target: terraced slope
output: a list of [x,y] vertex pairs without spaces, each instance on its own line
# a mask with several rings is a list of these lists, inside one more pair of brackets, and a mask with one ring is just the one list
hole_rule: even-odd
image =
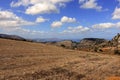
[[0,39],[0,80],[104,80],[110,77],[112,80],[112,77],[120,77],[120,56],[116,55],[108,55],[96,53],[88,52],[77,51],[66,49],[64,49],[59,47],[48,45],[37,43],[25,42],[21,41],[9,40],[4,39]]

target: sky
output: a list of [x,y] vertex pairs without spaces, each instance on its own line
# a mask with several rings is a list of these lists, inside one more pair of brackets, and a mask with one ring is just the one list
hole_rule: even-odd
[[120,0],[0,0],[0,34],[8,34],[17,35],[21,36],[25,38],[29,38],[33,39],[38,38],[52,38],[69,39],[73,39],[92,38],[90,37],[97,38],[101,38],[110,39],[118,33],[120,33]]

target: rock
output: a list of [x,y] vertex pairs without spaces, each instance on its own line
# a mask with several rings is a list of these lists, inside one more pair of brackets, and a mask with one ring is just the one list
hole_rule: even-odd
[[95,52],[99,51],[95,49],[99,49],[99,45],[107,41],[108,40],[97,38],[84,38],[84,39],[80,41],[80,42],[77,46],[78,49],[80,50],[93,51],[97,51]]

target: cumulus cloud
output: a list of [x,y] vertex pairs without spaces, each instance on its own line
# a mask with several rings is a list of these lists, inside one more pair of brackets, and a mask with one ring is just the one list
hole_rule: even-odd
[[120,28],[120,22],[118,22],[114,25],[116,25],[116,27]]
[[112,19],[120,19],[120,8],[116,7],[112,15],[113,15]]
[[92,25],[92,29],[99,29],[99,30],[103,29],[107,29],[114,28],[115,29],[116,28],[120,28],[120,22],[116,22],[118,23],[101,23]]
[[10,5],[11,7],[15,7],[24,6],[28,6],[30,4],[30,0],[20,0],[17,2],[12,1]]
[[14,12],[0,10],[0,27],[5,28],[6,27],[10,28],[15,27],[25,26],[30,25],[34,25],[34,23],[29,21],[27,21],[23,19],[20,17],[19,17],[13,13]]
[[97,11],[101,11],[102,10],[102,6],[99,6],[96,0],[79,0],[80,6],[80,8],[89,9],[96,9]]
[[34,25],[36,24],[33,22],[27,21],[18,16],[12,12],[5,10],[0,10],[0,29],[2,33],[5,33],[12,34],[10,33],[15,34],[20,33],[17,35],[21,34],[25,35],[26,34],[30,35],[27,33],[31,33],[30,30],[28,30],[21,27],[25,26],[29,26]]
[[113,23],[99,23],[101,24],[96,24],[92,26],[93,28],[100,29],[108,29],[114,27],[116,25]]
[[59,11],[59,7],[65,6],[65,3],[72,1],[73,0],[18,0],[18,2],[12,1],[11,3],[11,7],[17,7],[22,6],[26,6],[27,8],[25,12],[27,14],[35,15],[38,14],[51,13],[55,12],[53,13],[58,13]]
[[[61,34],[70,35],[74,35],[75,34],[79,36],[79,34],[81,35],[88,34],[90,36],[91,33],[92,35],[96,33],[96,34],[104,34],[102,33],[104,30],[104,33],[110,32],[112,30],[116,30],[120,28],[120,22],[116,22],[118,23],[100,23],[91,25],[91,27],[87,27],[79,25],[80,26],[74,27],[69,27],[65,30],[61,32]],[[82,34],[80,34],[81,32]],[[96,32],[97,30],[97,33]]]
[[[14,34],[26,37],[27,39],[28,37],[31,38],[31,36],[37,36],[35,35],[39,36],[37,35],[41,36],[45,34],[45,33],[46,32],[42,31],[31,30],[23,28],[25,26],[29,26],[37,24],[34,22],[32,22],[25,20],[22,18],[13,13],[13,12],[5,10],[0,10],[0,27],[1,33],[5,33],[6,35],[6,33],[10,34]],[[38,23],[39,21],[40,23],[40,19],[39,18],[43,18],[41,17],[38,18]],[[42,19],[41,20],[42,22]]]
[[68,23],[72,23],[76,22],[76,19],[74,18],[69,17],[65,16],[63,16],[60,21],[54,21],[51,25],[52,29],[53,28],[61,27],[63,24]]
[[46,3],[59,4],[63,3],[64,5],[64,3],[72,1],[73,0],[19,0],[17,1],[12,1],[11,3],[11,7],[27,6],[32,5],[39,3]]
[[86,32],[90,30],[90,28],[81,26],[76,26],[78,27],[68,27],[68,29],[63,31],[62,33],[77,33]]
[[59,11],[56,6],[50,3],[40,3],[36,4],[32,6],[28,7],[28,8],[25,13],[28,14],[34,15],[39,14],[50,13],[55,12],[55,13],[59,12]]
[[69,23],[76,22],[76,19],[74,18],[70,18],[66,16],[64,16],[61,18],[61,22],[65,23]]
[[56,21],[52,23],[51,26],[53,28],[57,28],[62,26],[62,22],[58,21]]
[[50,19],[46,19],[41,16],[37,18],[36,21],[38,23],[42,23],[48,21]]

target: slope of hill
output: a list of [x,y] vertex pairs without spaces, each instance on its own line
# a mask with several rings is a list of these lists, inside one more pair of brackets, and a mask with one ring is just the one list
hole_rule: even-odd
[[25,41],[25,39],[19,36],[15,35],[10,35],[4,34],[0,34],[0,38],[8,39],[17,40]]
[[4,39],[0,39],[0,80],[104,80],[110,77],[119,77],[120,75],[120,56],[114,55],[110,55],[100,54],[89,52],[76,51],[62,48],[45,44],[35,43],[20,41],[8,40]]

